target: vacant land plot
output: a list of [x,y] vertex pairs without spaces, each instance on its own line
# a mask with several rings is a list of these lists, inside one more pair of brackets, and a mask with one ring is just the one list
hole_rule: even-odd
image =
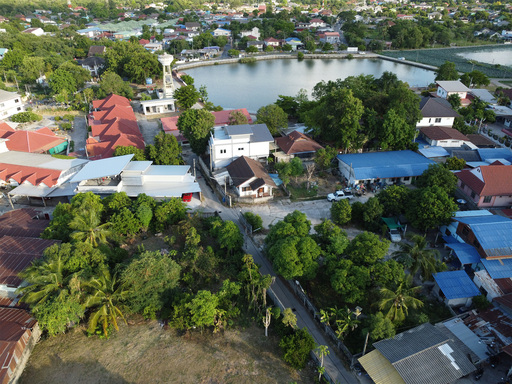
[[130,326],[121,326],[120,332],[113,334],[110,340],[103,340],[96,337],[86,337],[82,330],[76,330],[64,335],[41,341],[35,348],[19,384],[60,384],[84,384],[107,383],[111,384],[132,383],[238,383],[310,383],[314,381],[314,372],[310,368],[298,373],[281,360],[277,337],[264,338],[264,330],[255,326],[242,331],[231,330],[221,334],[212,335],[206,332],[201,336],[198,332],[188,336],[178,336],[175,331],[162,329],[157,322]]

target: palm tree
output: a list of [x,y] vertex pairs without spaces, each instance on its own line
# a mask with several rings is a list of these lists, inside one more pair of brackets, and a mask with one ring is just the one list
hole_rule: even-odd
[[414,235],[410,237],[412,244],[405,242],[400,243],[400,249],[393,253],[393,257],[403,264],[410,271],[413,276],[419,271],[423,280],[429,280],[433,273],[437,272],[440,254],[438,250],[432,249],[427,249],[427,241],[425,237],[426,236]]
[[414,297],[422,287],[411,287],[412,276],[408,275],[406,279],[400,283],[396,291],[381,287],[380,292],[381,299],[378,304],[380,309],[388,311],[386,316],[393,322],[402,322],[408,314],[409,307],[415,309],[423,306],[423,302],[420,300]]
[[126,324],[126,321],[121,310],[120,311],[119,305],[129,293],[129,290],[124,287],[118,280],[116,275],[112,276],[106,266],[99,270],[99,276],[92,278],[83,284],[87,293],[84,306],[87,308],[94,308],[95,312],[90,315],[88,332],[92,333],[96,331],[98,324],[101,324],[105,336],[108,336],[108,331],[110,324],[118,331],[117,317],[121,317]]
[[43,304],[52,298],[63,299],[69,291],[68,286],[69,282],[73,275],[67,274],[60,253],[56,257],[39,259],[30,266],[20,273],[20,277],[30,284],[19,289],[18,292],[23,295],[21,300],[29,304],[33,307],[39,304]]
[[91,209],[86,211],[82,211],[75,216],[68,226],[75,231],[71,233],[71,238],[76,241],[82,241],[96,247],[100,244],[107,242],[107,238],[112,234],[109,228],[111,224],[109,223],[102,224],[98,213],[95,210]]
[[325,372],[324,361],[324,357],[330,354],[330,352],[327,346],[325,345],[319,345],[316,350],[317,352],[320,356],[320,366],[318,370],[319,374],[318,382],[319,381],[320,382],[321,377]]
[[[345,310],[339,311],[336,315],[336,324],[337,328],[336,331],[336,335],[339,339],[343,339],[345,333],[349,331],[353,331],[357,327],[360,322],[357,318],[353,316],[353,312],[348,308],[345,308]],[[339,314],[341,318],[337,319]]]

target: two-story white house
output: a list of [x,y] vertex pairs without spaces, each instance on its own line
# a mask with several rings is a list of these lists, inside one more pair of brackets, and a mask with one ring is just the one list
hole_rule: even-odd
[[252,36],[256,38],[256,40],[259,40],[260,38],[260,32],[258,27],[254,27],[250,30],[246,31],[241,31],[240,33],[241,37],[250,36]]
[[230,37],[231,35],[231,31],[227,29],[219,28],[218,28],[211,32],[211,33],[214,37],[223,36]]
[[437,96],[446,99],[451,95],[456,94],[462,99],[467,99],[467,94],[470,90],[468,87],[458,80],[454,81],[437,81],[436,83],[438,87],[437,90]]
[[20,95],[14,92],[9,92],[4,90],[0,90],[0,119],[5,119],[15,114],[25,111],[23,103]]
[[454,123],[455,118],[460,116],[451,106],[447,100],[433,97],[424,97],[420,102],[420,108],[422,115],[421,121],[417,123],[417,128],[432,126],[437,126],[452,127]]
[[218,169],[226,166],[239,157],[244,156],[255,160],[269,157],[270,145],[274,140],[267,127],[266,124],[260,124],[252,125],[246,124],[244,125],[229,125],[221,127],[215,127],[210,137],[208,149],[210,156],[210,167],[214,169]]

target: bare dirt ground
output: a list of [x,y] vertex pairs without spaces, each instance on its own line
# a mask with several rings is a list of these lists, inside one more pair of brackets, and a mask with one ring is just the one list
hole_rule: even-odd
[[254,326],[242,331],[233,330],[214,335],[206,332],[201,336],[198,332],[188,336],[178,336],[174,330],[163,330],[156,321],[129,326],[121,325],[120,332],[116,333],[108,340],[84,336],[83,330],[76,330],[64,335],[44,340],[37,344],[31,356],[19,384],[86,384],[107,383],[111,384],[134,383],[199,383],[203,384],[232,383],[242,384],[267,383],[312,383],[316,374],[309,367],[300,372],[292,369],[281,360],[277,337],[265,338],[263,329]]

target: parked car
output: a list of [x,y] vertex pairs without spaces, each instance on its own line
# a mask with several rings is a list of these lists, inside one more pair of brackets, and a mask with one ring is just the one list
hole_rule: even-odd
[[397,243],[395,242],[399,242],[402,240],[400,232],[396,229],[390,229],[389,232],[389,236],[391,241]]
[[351,199],[353,198],[353,194],[352,193],[348,191],[339,190],[333,193],[329,194],[328,193],[327,199],[329,202],[338,201],[345,199]]

